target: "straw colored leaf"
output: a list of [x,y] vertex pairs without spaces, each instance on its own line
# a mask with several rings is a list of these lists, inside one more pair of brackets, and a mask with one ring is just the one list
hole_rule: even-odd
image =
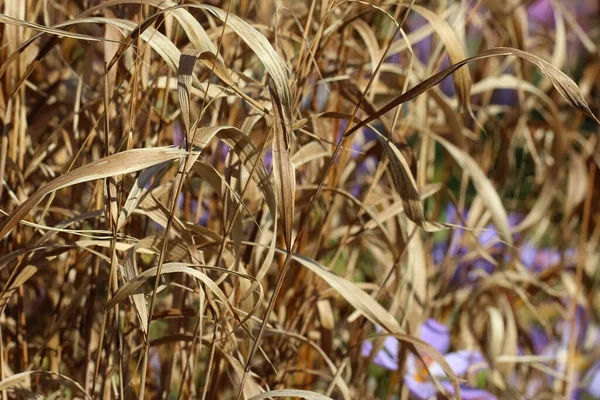
[[157,176],[169,166],[171,162],[165,162],[150,167],[143,170],[136,179],[129,193],[126,201],[119,213],[117,224],[117,230],[121,229],[130,215],[147,194],[149,189],[147,187],[151,180]]
[[111,41],[111,40],[88,35],[75,33],[64,30],[58,28],[63,26],[49,27],[26,21],[14,18],[5,14],[0,14],[0,23],[14,25],[22,27],[26,27],[41,32],[52,34],[61,37],[66,37],[80,40],[93,41],[95,42],[100,41]]
[[24,284],[28,280],[37,272],[38,268],[33,265],[26,265],[19,273],[16,277],[11,283],[9,288],[5,288],[2,292],[2,297],[0,297],[0,308],[4,307],[16,289]]
[[[164,264],[161,271],[161,275],[166,275],[174,273],[184,273],[204,283],[224,304],[228,306],[229,310],[233,313],[233,310],[227,298],[220,288],[207,276],[202,272],[192,267],[202,267],[202,265],[193,265],[182,263],[174,262]],[[153,267],[137,275],[120,287],[106,307],[106,309],[110,309],[123,300],[135,293],[142,284],[152,277],[156,276],[157,268]]]
[[111,7],[127,3],[134,4],[144,4],[151,5],[169,13],[174,16],[181,25],[187,36],[196,49],[202,51],[207,51],[212,53],[216,53],[216,48],[210,39],[202,26],[197,19],[186,10],[172,1],[166,0],[107,0],[85,11],[81,16],[90,15],[105,8]]
[[[128,250],[125,259],[123,271],[123,277],[125,284],[130,281],[135,279],[138,275],[138,271],[136,259],[136,250],[138,249],[145,243],[141,241],[136,245]],[[130,296],[132,304],[135,308],[137,317],[143,332],[147,334],[148,330],[148,307],[144,295],[141,293],[137,293]]]
[[0,381],[0,390],[5,390],[13,388],[16,386],[22,386],[29,387],[31,383],[31,377],[37,375],[47,375],[53,377],[63,384],[70,387],[75,388],[87,398],[92,398],[84,389],[80,384],[64,375],[48,371],[38,370],[31,370],[12,375]]
[[296,397],[308,400],[331,400],[331,398],[311,391],[292,389],[285,389],[281,390],[274,390],[259,394],[250,398],[249,400],[259,400],[271,398],[276,397]]
[[274,117],[274,122],[273,126],[274,134],[274,138],[272,147],[273,155],[273,171],[274,183],[276,188],[277,200],[279,213],[283,219],[282,223],[285,242],[288,250],[291,250],[292,242],[292,234],[294,218],[294,204],[296,182],[294,165],[291,160],[290,152],[291,148],[291,134],[289,130],[289,124],[285,117],[281,100],[273,85],[269,85],[273,105]]
[[349,135],[360,129],[398,106],[414,98],[430,89],[455,72],[470,62],[492,57],[513,55],[527,60],[534,64],[552,83],[555,88],[567,102],[571,106],[587,115],[600,125],[600,121],[592,112],[576,84],[565,74],[541,58],[531,53],[516,49],[505,47],[496,47],[454,64],[430,77],[396,98],[368,117],[348,130],[345,134]]
[[182,158],[188,153],[184,151],[168,147],[159,147],[157,148],[135,149],[115,154],[83,166],[57,178],[44,185],[16,209],[0,227],[0,238],[4,238],[45,196],[62,188],[85,182],[134,172],[162,163]]
[[[425,7],[413,4],[412,9],[428,20],[431,25],[438,35],[443,43],[448,53],[448,57],[452,63],[458,63],[465,59],[466,57],[463,47],[456,33],[445,20]],[[456,71],[454,77],[454,83],[458,97],[462,105],[466,110],[470,110],[471,78],[467,68],[463,68]]]

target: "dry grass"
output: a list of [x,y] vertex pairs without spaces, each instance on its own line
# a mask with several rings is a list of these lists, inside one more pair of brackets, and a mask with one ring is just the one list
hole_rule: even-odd
[[[549,19],[533,16],[530,1],[426,1],[248,0],[175,3],[159,0],[0,0],[0,115],[4,127],[0,142],[0,307],[0,389],[3,398],[141,398],[258,399],[285,396],[324,399],[412,398],[403,378],[409,353],[438,362],[448,377],[434,379],[438,389],[447,378],[457,390],[463,380],[432,343],[419,339],[420,327],[428,317],[444,322],[451,332],[451,348],[477,350],[485,356],[487,369],[467,381],[503,399],[570,397],[600,354],[579,331],[595,332],[600,315],[597,264],[600,259],[600,204],[598,198],[600,83],[598,2],[555,2]],[[401,341],[397,371],[371,366],[375,354],[362,354],[361,345],[378,327]],[[563,345],[562,351],[540,361],[531,327],[536,326]],[[526,246],[551,249],[557,258],[536,270],[524,260]],[[446,212],[448,203],[462,211],[454,220]],[[459,252],[446,245],[461,238]],[[435,249],[442,249],[442,260],[434,260]],[[480,238],[492,232],[492,245]]]

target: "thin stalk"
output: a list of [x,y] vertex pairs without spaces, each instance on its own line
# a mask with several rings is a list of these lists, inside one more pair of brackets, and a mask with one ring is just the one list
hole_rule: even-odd
[[589,228],[589,223],[591,211],[591,206],[594,189],[596,167],[594,162],[590,162],[588,176],[587,195],[585,200],[582,220],[582,224],[576,269],[575,284],[575,289],[569,305],[570,326],[569,333],[569,341],[567,363],[567,369],[565,391],[565,396],[570,397],[577,382],[574,381],[577,339],[577,330],[582,330],[582,326],[577,327],[577,308],[578,298],[582,288],[583,272],[586,258],[587,236]]

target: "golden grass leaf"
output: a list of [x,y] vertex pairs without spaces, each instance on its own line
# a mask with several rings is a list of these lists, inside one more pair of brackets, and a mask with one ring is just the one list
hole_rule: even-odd
[[38,375],[47,375],[52,377],[67,386],[75,388],[83,394],[86,398],[93,399],[84,389],[81,385],[72,379],[62,374],[41,370],[31,370],[12,375],[3,379],[0,383],[0,389],[2,391],[13,388],[16,386],[25,387],[30,387],[31,381],[30,383],[31,376]]
[[567,102],[571,106],[587,115],[600,125],[600,121],[592,112],[576,84],[565,74],[551,65],[551,64],[537,56],[521,50],[505,47],[496,47],[483,52],[476,56],[471,57],[454,64],[432,76],[410,89],[381,108],[375,113],[370,115],[347,131],[346,134],[350,135],[393,109],[399,105],[414,98],[430,89],[447,77],[472,61],[498,56],[506,56],[511,55],[526,59],[534,64],[545,76],[549,78],[555,88]]
[[[395,188],[403,201],[404,211],[411,220],[428,232],[434,232],[448,228],[442,224],[436,222],[426,221],[420,195],[414,178],[405,158],[395,144],[390,141],[380,132],[374,126],[369,126],[376,135],[384,150],[386,155],[390,161],[391,170]],[[345,113],[335,112],[325,112],[312,116],[315,118],[325,118],[350,119],[350,115]],[[354,116],[354,121],[359,124],[349,130],[349,132],[356,131],[355,127],[365,123]]]
[[181,54],[179,61],[179,66],[177,70],[177,89],[179,104],[181,111],[181,115],[185,131],[186,143],[191,143],[193,134],[191,131],[190,122],[191,118],[190,111],[191,86],[194,67],[198,58],[198,52],[188,50]]
[[11,282],[9,287],[3,289],[2,294],[0,298],[0,308],[3,308],[7,303],[15,290],[22,285],[37,272],[38,268],[34,265],[29,264],[22,268],[16,278]]
[[[147,216],[163,228],[167,226],[168,217],[170,213],[168,209],[157,199],[150,193],[140,199],[139,208],[133,210],[134,213],[142,214]],[[179,218],[175,216],[173,222],[172,229],[177,236],[185,243],[189,245],[193,244],[194,242],[192,235],[190,231]]]
[[[253,396],[259,395],[265,391],[256,381],[253,375],[250,375],[246,377],[245,383],[243,389],[243,398],[247,399]],[[244,365],[237,359],[233,357],[228,353],[224,353],[225,358],[229,363],[233,370],[238,380],[241,380],[245,373]]]
[[[144,242],[140,241],[133,247],[128,250],[125,259],[123,269],[123,280],[125,284],[135,279],[138,275],[138,271],[136,259],[136,251],[144,245]],[[136,312],[137,317],[143,332],[146,334],[148,333],[148,306],[146,302],[144,294],[140,293],[135,293],[130,296],[131,302]]]
[[273,80],[276,91],[278,93],[287,121],[291,118],[290,110],[292,102],[292,97],[288,82],[288,71],[284,62],[264,36],[248,23],[236,15],[228,14],[223,10],[217,7],[194,4],[190,4],[186,6],[197,8],[205,9],[218,18],[223,22],[227,21],[227,25],[248,45],[261,61]]
[[497,307],[488,307],[486,311],[488,315],[489,322],[489,326],[486,344],[488,354],[493,362],[503,353],[504,335],[505,330],[503,317]]
[[117,221],[117,230],[121,229],[133,211],[143,199],[150,190],[146,187],[154,177],[155,178],[162,173],[170,164],[169,161],[152,166],[141,171],[141,172],[136,179],[129,193],[125,203],[119,212],[119,215]]
[[259,394],[252,397],[247,400],[261,400],[274,397],[295,397],[304,399],[309,400],[332,400],[330,397],[311,391],[295,389],[283,389],[279,390],[274,390]]
[[274,136],[272,145],[273,163],[273,171],[274,183],[276,190],[278,210],[283,219],[282,223],[285,243],[288,250],[291,250],[292,244],[292,235],[293,227],[296,184],[295,171],[290,155],[291,145],[291,134],[289,130],[289,124],[285,116],[283,105],[278,94],[270,80],[269,88],[273,104],[274,124],[273,122]]
[[135,172],[158,164],[183,158],[187,155],[186,151],[169,147],[158,147],[156,148],[134,149],[115,154],[83,166],[59,177],[44,185],[16,209],[0,226],[0,238],[4,238],[45,196],[62,188],[89,181]]
[[[58,25],[65,26],[90,23],[97,23],[110,25],[130,32],[131,35],[138,36],[145,41],[157,52],[170,68],[174,72],[178,72],[178,82],[180,73],[179,68],[181,60],[182,54],[172,41],[156,29],[151,26],[152,19],[146,20],[141,26],[131,21],[114,18],[98,17],[90,17],[71,20]],[[214,53],[208,51],[190,50],[186,50],[186,55],[184,63],[191,62],[191,58],[195,56],[205,65],[209,68],[213,68],[213,62],[215,63],[214,70],[216,75],[232,88],[239,96],[247,100],[254,106],[262,110],[262,107],[251,98],[237,88],[237,86],[233,86],[233,80],[229,72],[222,62],[219,57],[215,57]],[[131,38],[129,42],[122,45],[119,50],[113,57],[108,66],[109,70],[119,60],[125,51],[134,43]],[[193,67],[186,66],[186,74],[191,75],[191,81],[194,87],[204,92],[206,91],[206,85],[201,84],[196,75],[192,75]],[[190,77],[184,77],[184,81],[190,80]],[[188,86],[188,95],[191,90]]]
[[[448,57],[452,63],[458,63],[465,59],[466,57],[463,47],[455,32],[445,20],[430,10],[418,5],[413,5],[412,9],[426,19],[427,19],[442,41],[448,53]],[[457,95],[461,104],[466,110],[470,111],[471,78],[468,69],[463,68],[455,72],[457,73],[453,77]]]
[[[215,294],[231,313],[235,314],[234,310],[226,296],[213,280],[200,271],[192,267],[206,267],[206,265],[199,265],[176,262],[162,264],[161,275],[176,273],[184,273],[204,283],[211,292]],[[113,297],[106,306],[106,310],[110,309],[137,291],[145,281],[157,275],[157,267],[153,267],[138,274],[119,288]]]
[[295,169],[311,161],[329,156],[330,152],[327,150],[323,144],[317,141],[311,141],[297,150],[297,151],[290,157]]
[[[200,89],[193,85],[190,92],[193,97],[202,98],[207,94],[209,98],[214,99],[235,95],[234,91],[230,88],[211,82],[210,85],[205,82],[199,82]],[[149,85],[151,86],[155,86],[160,89],[177,90],[178,82],[170,79],[166,76],[160,76],[155,81],[150,78]]]
[[[75,246],[71,245],[55,244],[44,244],[40,245],[35,245],[29,248],[16,250],[4,255],[0,259],[0,272],[10,263],[15,261],[20,258],[22,258],[28,263],[35,263],[39,260],[40,261],[49,257],[57,256],[74,248]],[[34,254],[39,251],[42,254]]]
[[575,208],[581,205],[583,202],[587,193],[587,187],[586,183],[588,179],[588,175],[585,160],[574,151],[569,154],[569,161],[568,178],[566,192],[566,196],[564,208],[566,216],[570,216],[575,212]]
[[188,38],[197,50],[216,53],[216,48],[210,39],[202,26],[197,19],[186,10],[172,1],[166,0],[106,0],[97,5],[86,10],[81,16],[90,15],[105,8],[122,5],[127,3],[132,4],[145,4],[153,6],[167,12],[175,17],[185,32]]
[[[102,42],[106,41],[113,42],[112,40],[83,34],[80,34],[64,30],[58,28],[65,26],[60,24],[55,27],[49,27],[11,17],[5,14],[0,13],[0,23],[33,29],[37,31],[54,35],[61,37],[66,37],[74,39],[96,42]],[[118,41],[115,43],[123,43]]]
[[544,184],[533,206],[527,215],[518,225],[513,228],[513,232],[522,232],[532,228],[545,218],[547,217],[547,213],[554,199],[558,189],[555,187],[555,183],[551,180],[547,180]]
[[377,66],[378,61],[380,57],[380,51],[376,36],[371,28],[366,21],[362,20],[355,20],[353,24],[352,23],[352,28],[356,30],[363,40],[363,41],[367,48],[370,57],[371,67],[371,71],[375,71]]

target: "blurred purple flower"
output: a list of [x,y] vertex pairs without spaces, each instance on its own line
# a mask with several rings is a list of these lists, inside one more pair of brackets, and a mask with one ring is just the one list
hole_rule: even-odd
[[581,387],[575,394],[575,398],[578,400],[590,399],[590,397],[593,399],[600,399],[600,360],[595,363],[588,370],[585,374],[581,383]]
[[316,112],[322,112],[325,110],[331,89],[328,88],[327,84],[323,83],[315,83],[316,88],[308,92],[303,98],[301,102],[301,109],[304,110],[310,109],[314,102]]
[[364,187],[367,185],[368,181],[367,177],[374,174],[377,167],[377,158],[374,156],[367,156],[356,168],[356,183],[352,187],[351,191],[350,191],[352,195],[358,198],[360,195]]
[[[377,139],[377,133],[368,127],[361,130],[352,136],[352,153],[350,154],[350,158],[358,163],[355,169],[355,180],[350,192],[354,196],[358,198],[368,182],[368,177],[373,175],[376,169],[378,160],[376,156],[361,154],[367,144]],[[340,136],[347,125],[347,121],[343,121],[343,123],[340,127]],[[382,124],[376,124],[375,127],[379,132],[383,132],[384,128]]]
[[554,26],[554,11],[550,0],[535,0],[527,9],[528,21],[536,21],[548,24],[552,27]]
[[[586,372],[578,368],[574,372],[574,379],[577,384],[569,397],[574,400],[583,400],[600,398],[600,362],[595,358],[584,360],[591,355],[594,356],[594,351],[600,344],[600,328],[592,322],[590,313],[582,306],[577,306],[575,325],[575,332],[576,350],[575,357],[577,366],[593,364]],[[568,356],[568,350],[571,337],[571,320],[561,318],[555,324],[555,337],[550,337],[546,331],[537,325],[533,325],[530,329],[530,336],[534,354],[547,357],[547,361],[542,361],[553,369],[560,373],[565,373]],[[546,388],[550,387],[555,379],[554,375],[548,374],[542,379],[538,379],[535,385],[528,385],[532,396],[543,392]]]
[[272,149],[268,148],[265,152],[264,160],[265,166],[268,172],[271,169],[273,160]]
[[[209,204],[207,200],[202,200],[202,210],[199,217],[195,222],[195,223],[205,227],[208,225],[208,221],[210,213],[209,207],[208,206]],[[193,218],[196,214],[198,204],[198,200],[193,197],[190,201],[188,209],[189,215]],[[185,212],[185,201],[184,194],[180,193],[178,198],[177,205],[179,210]],[[157,230],[162,230],[164,229],[160,224],[156,223]]]
[[[555,12],[551,0],[536,0],[527,7],[527,14],[529,29],[536,35],[544,35],[553,34],[556,26]],[[578,25],[582,30],[587,32],[597,26],[597,19],[600,8],[600,2],[593,0],[571,0],[559,2],[572,16],[576,20]],[[579,38],[575,35],[567,35],[566,39],[567,45],[567,62],[570,68],[580,68],[583,60],[588,57],[588,51]],[[560,15],[564,13],[559,11]]]
[[[400,52],[397,52],[387,57],[389,58],[387,58],[385,61],[386,63],[395,64],[400,64],[401,60]],[[404,40],[400,38],[395,40]]]
[[[501,242],[499,242],[499,235],[494,224],[488,224],[478,235],[478,241],[480,245],[484,247],[491,246],[501,249],[503,246]],[[449,204],[446,213],[446,218],[448,222],[453,224],[462,225],[462,221],[467,219],[468,215],[468,211],[464,210],[461,221],[457,216],[458,214],[456,208],[451,204]],[[458,229],[453,232],[451,248],[452,246],[459,247],[464,236],[464,232],[462,229]],[[509,227],[512,228],[518,224],[523,217],[517,213],[512,213],[507,216]],[[518,239],[518,235],[514,235],[512,239],[516,240]]]
[[[413,50],[421,63],[427,64],[432,50],[432,39],[431,34],[423,39],[413,44]],[[423,27],[428,24],[427,20],[418,14],[416,13],[411,13],[408,18],[406,23],[411,31],[415,31]]]
[[[210,211],[208,206],[209,204],[207,200],[202,200],[202,207],[199,218],[194,222],[204,227],[208,226],[209,214],[210,216]],[[190,206],[189,208],[190,214],[193,218],[196,214],[196,211],[198,206],[198,202],[195,198],[190,201]]]
[[222,142],[219,142],[218,146],[218,150],[212,154],[211,158],[211,162],[214,166],[217,162],[222,162],[227,159],[227,155],[228,156],[230,151],[230,147],[226,144]]
[[[462,229],[456,229],[452,234],[449,244],[445,242],[435,244],[432,252],[434,264],[440,265],[447,255],[459,260],[455,273],[451,279],[451,283],[472,283],[476,278],[476,271],[484,271],[489,274],[494,272],[494,265],[484,258],[478,257],[468,263],[461,259],[473,250],[465,244],[463,240],[465,233]],[[564,259],[561,258],[561,254],[558,250],[551,248],[539,248],[529,242],[524,242],[519,249],[520,260],[532,273],[539,273],[550,267],[554,266],[563,261],[567,267],[573,266],[576,255],[576,249],[568,249],[563,253]],[[503,254],[508,261],[507,255],[504,251],[504,245],[500,242],[498,233],[494,225],[490,224],[477,235],[478,244],[493,257],[499,260]],[[446,220],[453,224],[461,224],[461,220],[457,219],[457,211],[453,205],[449,205],[446,212]],[[517,213],[508,214],[509,228],[515,227],[523,217]],[[462,220],[467,220],[468,211],[464,211]],[[514,234],[512,240],[519,241],[519,234]]]
[[[483,271],[490,274],[494,271],[494,265],[489,261],[483,258],[479,257],[469,262],[460,260],[472,250],[464,241],[465,232],[461,229],[457,229],[452,232],[450,239],[450,243],[444,242],[434,245],[433,254],[434,263],[437,265],[441,264],[447,255],[453,258],[459,259],[458,265],[451,279],[451,283],[472,283],[476,278],[476,271]],[[488,224],[486,228],[477,235],[477,240],[480,246],[485,250],[489,252],[491,256],[499,256],[503,254],[504,245],[499,241],[498,232],[493,224]],[[456,208],[451,204],[449,204],[446,211],[446,222],[462,226],[462,221],[467,219],[468,211],[463,212],[463,218],[459,220]],[[508,221],[511,228],[517,225],[522,217],[517,213],[508,215]],[[514,240],[518,240],[518,235],[514,235]]]
[[[517,106],[518,98],[517,90],[508,88],[500,88],[494,90],[490,102],[492,104],[503,106]],[[509,69],[504,72],[508,75],[511,71]]]
[[[539,273],[550,267],[557,265],[561,262],[561,255],[558,250],[550,248],[542,248],[540,249],[529,243],[524,243],[520,249],[520,259],[523,264],[534,273]],[[573,259],[576,255],[576,249],[567,249],[564,254],[566,263],[566,266],[570,266],[574,265]]]
[[178,209],[183,209],[184,205],[184,195],[183,193],[179,193],[177,204]]
[[183,146],[184,144],[185,138],[185,134],[183,128],[179,122],[175,122],[173,126],[173,142],[174,146],[179,147]]
[[149,363],[148,361],[151,377],[151,383],[156,386],[158,390],[160,390],[161,380],[161,375],[162,365],[160,357],[160,353],[156,347],[149,349]]
[[341,139],[348,124],[348,120],[341,119],[340,121],[339,119],[339,126],[335,139],[336,143],[337,142]]
[[[478,351],[464,350],[448,353],[450,345],[450,335],[448,329],[441,323],[433,319],[429,319],[421,326],[421,338],[442,354],[456,375],[461,376],[485,366],[485,360]],[[441,384],[448,393],[454,394],[454,390],[450,382],[444,379],[446,376],[441,366],[427,354],[420,354],[422,361],[410,353],[407,359],[406,371],[403,381],[415,399],[428,399],[436,396],[437,391],[435,384],[431,381],[431,376],[438,378]],[[399,350],[399,341],[392,337],[387,337],[384,343],[384,347],[373,359],[374,363],[389,370],[399,370],[399,365],[397,357]],[[495,396],[482,389],[475,388],[462,384],[460,388],[461,397],[468,400],[496,400]],[[361,348],[363,356],[369,356],[373,349],[373,344],[366,340]],[[382,331],[377,326],[377,332]]]
[[541,327],[537,325],[533,325],[530,329],[530,337],[532,342],[533,348],[535,354],[542,354],[544,350],[548,347],[550,343],[550,339],[546,331]]

